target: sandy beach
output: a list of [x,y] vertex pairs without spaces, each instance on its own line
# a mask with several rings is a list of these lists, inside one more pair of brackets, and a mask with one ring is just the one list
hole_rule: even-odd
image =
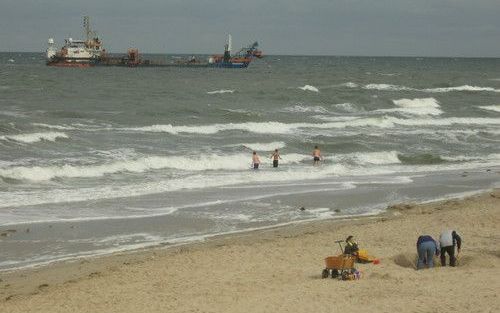
[[[396,205],[380,216],[339,221],[332,220],[308,223],[214,238],[204,242],[166,249],[160,248],[56,264],[40,268],[0,274],[0,312],[244,312],[500,312],[500,266],[500,189],[469,197],[417,205],[412,203]],[[415,242],[419,234],[428,234],[437,238],[440,230],[454,228],[463,238],[463,248],[456,268],[443,267],[416,271],[414,262],[416,255]],[[321,278],[324,257],[339,253],[334,240],[343,239],[348,235],[353,235],[361,246],[380,259],[380,264],[357,264],[363,277],[355,282]]]

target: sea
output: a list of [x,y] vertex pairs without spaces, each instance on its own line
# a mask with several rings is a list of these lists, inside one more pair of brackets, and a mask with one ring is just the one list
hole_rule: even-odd
[[[320,220],[373,216],[385,211],[388,205],[403,202],[420,202],[464,196],[500,186],[500,59],[391,57],[305,56],[269,56],[253,62],[247,69],[98,67],[83,69],[46,67],[43,53],[0,53],[0,272],[156,246],[169,247],[202,240],[215,236]],[[313,166],[311,152],[317,144],[324,158],[319,166]],[[252,151],[257,152],[263,162],[258,170],[251,169]],[[282,158],[278,168],[273,168],[270,154],[278,148]],[[143,57],[168,62],[179,56],[152,55]]]

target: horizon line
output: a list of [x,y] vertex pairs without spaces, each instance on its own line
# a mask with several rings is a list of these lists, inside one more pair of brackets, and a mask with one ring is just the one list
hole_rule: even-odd
[[[444,58],[477,59],[496,59],[500,58],[500,55],[496,56],[462,56],[424,55],[358,55],[354,54],[350,55],[342,54],[274,54],[264,54],[264,57],[269,56],[311,57],[355,57],[378,58]],[[139,50],[140,54],[153,55],[211,55],[215,53],[199,53],[177,52],[170,52],[166,53],[162,52],[142,52]],[[37,53],[44,54],[44,51],[0,51],[0,53],[31,53],[35,54]],[[107,51],[108,53],[115,54],[126,54],[126,52],[121,52]]]

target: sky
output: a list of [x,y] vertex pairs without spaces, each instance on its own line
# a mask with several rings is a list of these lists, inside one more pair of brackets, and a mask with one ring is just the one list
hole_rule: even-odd
[[235,48],[258,41],[265,54],[290,55],[412,56],[495,57],[500,57],[500,0],[254,0],[250,1],[230,0],[54,0],[0,0],[0,51],[19,51],[32,52],[45,51],[47,39],[52,36],[60,46],[66,37],[83,38],[82,23],[84,14],[90,16],[93,29],[97,31],[107,50],[114,52],[125,52],[128,47],[135,47],[144,53],[180,53],[205,54],[221,52],[228,33],[232,35]]

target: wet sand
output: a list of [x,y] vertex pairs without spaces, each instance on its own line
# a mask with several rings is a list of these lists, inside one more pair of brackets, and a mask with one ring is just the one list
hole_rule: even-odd
[[[339,221],[332,220],[307,223],[214,238],[204,242],[166,249],[160,248],[55,264],[40,268],[0,274],[0,312],[7,312],[304,312],[500,312],[500,306],[500,226],[500,189],[466,198],[417,205],[409,203],[394,206],[381,216]],[[463,239],[463,250],[456,268],[437,268],[415,271],[415,243],[419,234],[428,234],[437,237],[440,231],[449,228],[457,230]],[[321,278],[324,257],[339,252],[334,240],[343,239],[348,235],[354,235],[358,243],[380,259],[380,265],[357,264],[363,275],[359,281],[343,281]]]

